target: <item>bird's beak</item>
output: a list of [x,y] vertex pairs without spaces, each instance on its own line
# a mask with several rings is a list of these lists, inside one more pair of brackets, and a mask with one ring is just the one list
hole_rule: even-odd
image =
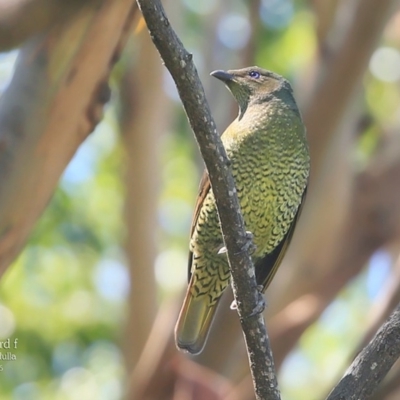
[[233,80],[234,78],[235,77],[231,74],[225,71],[221,70],[212,71],[210,75],[226,83]]

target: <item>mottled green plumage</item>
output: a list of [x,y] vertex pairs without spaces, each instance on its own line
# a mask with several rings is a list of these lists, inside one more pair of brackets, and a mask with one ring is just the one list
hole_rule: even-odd
[[[292,90],[288,81],[276,74],[257,67],[244,68],[246,69],[227,71],[216,71],[211,74],[223,81],[239,103],[239,115],[222,135],[222,140],[230,160],[246,228],[253,234],[256,248],[252,256],[255,265],[257,282],[266,289],[273,277],[281,261],[289,243],[299,214],[307,185],[310,163],[304,125],[292,94]],[[230,273],[226,255],[218,252],[223,246],[214,197],[206,173],[202,181],[192,226],[189,260],[189,286],[176,328],[176,343],[180,349],[194,353],[200,352],[204,346],[217,304],[223,292],[229,283]]]

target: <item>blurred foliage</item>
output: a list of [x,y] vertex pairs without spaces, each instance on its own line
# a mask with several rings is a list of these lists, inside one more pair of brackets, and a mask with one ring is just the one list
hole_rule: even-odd
[[12,316],[8,322],[9,328],[1,338],[18,338],[18,348],[9,350],[17,356],[15,361],[2,361],[4,373],[0,374],[1,399],[73,399],[78,398],[119,399],[122,393],[123,365],[118,343],[121,326],[124,320],[126,296],[128,292],[126,268],[120,246],[124,231],[121,216],[123,190],[119,176],[121,167],[121,148],[118,142],[117,126],[112,118],[112,106],[104,121],[80,149],[66,171],[52,200],[37,225],[25,250],[3,277],[1,287],[1,301]]
[[[116,121],[117,95],[113,97],[103,121],[81,147],[62,177],[59,187],[37,225],[26,248],[2,279],[0,289],[0,341],[10,338],[11,348],[17,337],[17,349],[0,349],[3,357],[12,352],[17,360],[0,360],[0,398],[6,400],[24,400],[121,399],[125,377],[123,360],[119,346],[127,309],[128,274],[122,246],[125,232],[122,216],[124,189],[121,177],[124,172],[124,156]],[[339,361],[352,352],[368,315],[366,311],[376,295],[376,289],[386,277],[390,260],[384,255],[372,261],[364,274],[350,284],[325,312],[319,321],[309,328],[282,368],[280,380],[283,397],[287,400],[312,400],[311,394],[324,393],[343,368]],[[164,89],[175,104],[173,122],[162,138],[162,178],[158,209],[159,229],[155,233],[159,249],[154,268],[160,291],[159,299],[177,294],[185,284],[188,232],[200,174],[197,151],[170,79],[166,77]],[[316,53],[315,17],[305,1],[262,1],[260,11],[261,25],[256,39],[255,63],[284,75],[296,84],[303,78]],[[384,69],[389,60],[400,71],[400,35],[391,25],[385,33],[381,46],[391,51],[376,53],[364,81],[365,101],[362,112],[372,120],[359,136],[358,157],[363,160],[373,154],[382,133],[399,123],[400,105],[399,75],[393,67],[389,72]],[[230,60],[235,60],[235,54],[250,41],[251,24],[247,2],[236,0],[218,19],[215,40],[210,46],[212,51],[230,54]],[[180,35],[193,52],[201,73],[206,76],[204,56],[206,20],[217,11],[217,1],[182,0]],[[4,90],[12,74],[12,67],[16,52],[0,55],[0,91]],[[224,68],[230,65],[213,65],[212,68]],[[113,92],[119,92],[116,84]]]

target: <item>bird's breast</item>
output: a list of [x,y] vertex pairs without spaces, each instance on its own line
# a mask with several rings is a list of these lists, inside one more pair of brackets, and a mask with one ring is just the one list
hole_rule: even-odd
[[297,212],[304,191],[307,184],[309,165],[308,149],[305,141],[304,130],[301,120],[279,116],[266,122],[261,120],[250,121],[247,125],[247,131],[240,132],[241,128],[246,130],[246,126],[240,128],[236,134],[235,139],[227,138],[226,145],[227,151],[232,163],[232,169],[247,230],[252,231],[257,249],[254,257],[260,257],[274,249],[286,234]]

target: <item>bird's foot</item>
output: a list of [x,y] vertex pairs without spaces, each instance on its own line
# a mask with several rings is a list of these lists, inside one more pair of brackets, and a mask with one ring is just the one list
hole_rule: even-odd
[[[258,285],[256,289],[258,298],[257,300],[257,304],[256,306],[248,317],[252,317],[261,314],[264,310],[266,306],[266,302],[262,292],[263,288],[263,286],[262,285]],[[233,300],[230,306],[231,311],[232,310],[236,310],[237,309],[237,305],[236,300]]]
[[262,294],[263,287],[262,285],[258,285],[256,289],[257,295],[257,302],[256,306],[253,310],[249,317],[252,317],[261,314],[264,310],[266,306],[266,302],[263,293]]
[[[240,254],[246,251],[247,252],[251,255],[255,252],[256,248],[255,244],[253,242],[253,235],[250,231],[246,231],[246,241],[242,248],[240,252],[235,254],[236,255]],[[220,247],[217,253],[218,255],[227,253],[227,250],[225,246],[221,246],[223,247]]]
[[250,231],[246,231],[246,243],[244,246],[246,251],[251,255],[255,252],[257,248],[253,241],[254,237],[254,236]]
[[250,231],[246,231],[245,236],[246,241],[245,242],[239,254],[244,252],[248,252],[251,255],[255,252],[256,248],[256,246],[253,241],[254,236]]

